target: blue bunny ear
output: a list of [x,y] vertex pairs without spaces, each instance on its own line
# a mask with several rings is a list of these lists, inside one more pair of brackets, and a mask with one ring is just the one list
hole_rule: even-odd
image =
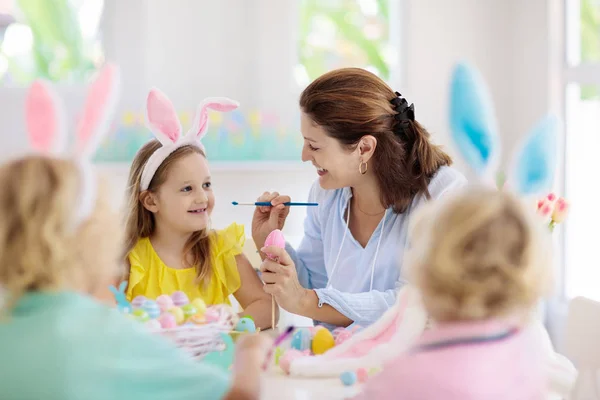
[[128,281],[122,281],[119,286],[119,292],[124,293],[126,288],[127,288]]
[[109,290],[115,295],[118,295],[119,293],[119,292],[115,286],[114,285],[110,285],[112,286],[109,286]]
[[500,149],[495,116],[491,97],[483,79],[475,69],[464,63],[460,63],[455,66],[451,79],[450,94],[450,113],[449,117],[451,136],[461,155],[474,171],[492,181],[498,164]]
[[523,144],[517,151],[513,160],[513,167],[509,179],[511,187],[520,194],[528,195],[545,193],[552,189],[556,166],[557,148],[559,125],[559,121],[557,117],[553,115],[549,115],[540,120],[527,136]]

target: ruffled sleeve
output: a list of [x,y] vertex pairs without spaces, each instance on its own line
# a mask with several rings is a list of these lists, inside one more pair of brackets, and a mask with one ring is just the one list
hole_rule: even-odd
[[212,249],[213,269],[216,278],[220,281],[226,292],[225,296],[235,293],[241,287],[241,281],[235,257],[241,254],[246,240],[244,226],[234,223],[224,229],[217,231],[213,234],[212,240]]

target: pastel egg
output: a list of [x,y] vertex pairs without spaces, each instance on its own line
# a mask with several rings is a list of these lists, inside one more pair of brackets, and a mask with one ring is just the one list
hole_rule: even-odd
[[134,298],[131,304],[133,308],[140,308],[142,305],[147,299],[145,296],[139,295]]
[[159,317],[157,321],[159,322],[162,328],[167,329],[173,328],[177,326],[177,324],[176,317],[171,313],[164,313]]
[[364,383],[368,380],[369,376],[369,374],[366,368],[359,368],[356,373],[358,381],[358,382],[363,383]]
[[191,304],[196,308],[197,312],[197,314],[204,314],[206,311],[207,307],[205,302],[200,298],[197,298],[193,300]]
[[175,291],[171,296],[172,299],[175,306],[180,307],[184,305],[189,303],[189,301],[188,297],[184,292],[180,291]]
[[291,373],[290,372],[291,365],[292,361],[298,358],[299,358],[307,356],[298,350],[290,349],[285,352],[285,353],[279,360],[279,365],[282,370],[287,374]]
[[256,329],[254,321],[251,318],[245,317],[239,320],[235,328],[235,331],[240,332],[252,332],[252,333],[256,332]]
[[342,382],[345,386],[350,386],[356,383],[357,379],[357,376],[355,372],[351,371],[346,371],[341,374],[340,378]]
[[199,325],[206,324],[206,320],[203,314],[197,313],[189,318],[187,321],[188,323],[193,324]]
[[137,321],[145,322],[149,320],[149,316],[147,312],[144,310],[140,308],[133,310],[132,314]]
[[167,295],[164,294],[157,297],[156,302],[158,305],[161,311],[164,312],[175,306],[171,297]]
[[[273,246],[281,248],[285,248],[285,239],[282,232],[278,229],[277,229],[273,231],[272,231],[267,237],[265,241],[264,246]],[[271,258],[271,259],[275,258],[273,254],[267,253],[266,252],[267,257]]]
[[197,309],[192,305],[194,304],[186,304],[182,306],[181,305],[181,310],[182,310],[184,314],[184,318],[187,319],[196,314],[197,313]]
[[157,318],[160,314],[160,309],[159,305],[155,301],[148,299],[146,300],[145,300],[141,307],[144,311],[146,311],[151,319]]
[[335,346],[335,341],[332,334],[329,330],[325,329],[318,329],[315,334],[312,341],[312,350],[315,355],[323,354]]
[[183,323],[185,319],[184,313],[182,309],[178,307],[174,307],[168,310],[168,313],[172,314],[175,318],[177,325],[179,325]]
[[300,328],[293,334],[292,339],[290,344],[292,348],[300,351],[304,351],[311,348],[312,337],[311,333],[308,329],[304,328]]
[[152,331],[161,329],[162,326],[161,325],[159,321],[155,319],[152,319],[145,322],[145,326]]

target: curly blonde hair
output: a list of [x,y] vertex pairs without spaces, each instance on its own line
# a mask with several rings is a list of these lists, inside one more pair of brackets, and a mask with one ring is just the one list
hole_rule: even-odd
[[436,322],[483,319],[515,315],[523,311],[523,316],[534,307],[541,296],[550,288],[551,246],[547,239],[549,235],[532,213],[528,212],[522,201],[509,193],[483,188],[469,188],[467,192],[460,193],[424,207],[415,219],[411,234],[413,248],[408,252],[409,276],[421,290],[424,306]]
[[75,162],[41,156],[29,156],[6,164],[0,168],[0,255],[0,284],[6,293],[5,312],[26,292],[38,291],[69,290],[91,293],[98,290],[98,285],[108,285],[118,273],[118,261],[121,242],[118,213],[113,211],[103,186],[99,187],[95,208],[90,216],[82,223],[76,223],[74,211],[77,207],[82,174]]

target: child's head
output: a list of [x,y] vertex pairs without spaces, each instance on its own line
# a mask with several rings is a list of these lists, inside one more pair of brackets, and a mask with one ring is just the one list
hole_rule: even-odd
[[91,215],[81,221],[75,212],[81,199],[82,171],[76,162],[41,156],[30,156],[8,163],[0,168],[0,257],[0,284],[8,293],[10,301],[15,302],[25,291],[70,290],[91,293],[109,284],[118,273],[118,259],[121,240],[118,216],[111,208],[105,192],[99,189]]
[[521,200],[506,192],[480,188],[469,188],[468,191],[431,204],[418,215],[413,227],[410,269],[411,276],[421,291],[425,307],[433,319],[439,322],[465,320],[475,320],[506,316],[527,312],[533,307],[548,286],[551,267],[549,253],[552,249],[546,245],[544,232],[533,214],[527,211]]
[[171,153],[161,164],[151,180],[147,190],[142,190],[140,186],[142,171],[151,155],[162,146],[157,140],[152,140],[141,148],[134,159],[129,176],[128,195],[129,205],[128,232],[136,242],[141,237],[150,237],[155,231],[158,225],[172,233],[184,236],[207,229],[210,221],[210,215],[214,206],[214,195],[211,188],[210,173],[208,163],[203,152],[198,146],[188,145],[180,147]]

